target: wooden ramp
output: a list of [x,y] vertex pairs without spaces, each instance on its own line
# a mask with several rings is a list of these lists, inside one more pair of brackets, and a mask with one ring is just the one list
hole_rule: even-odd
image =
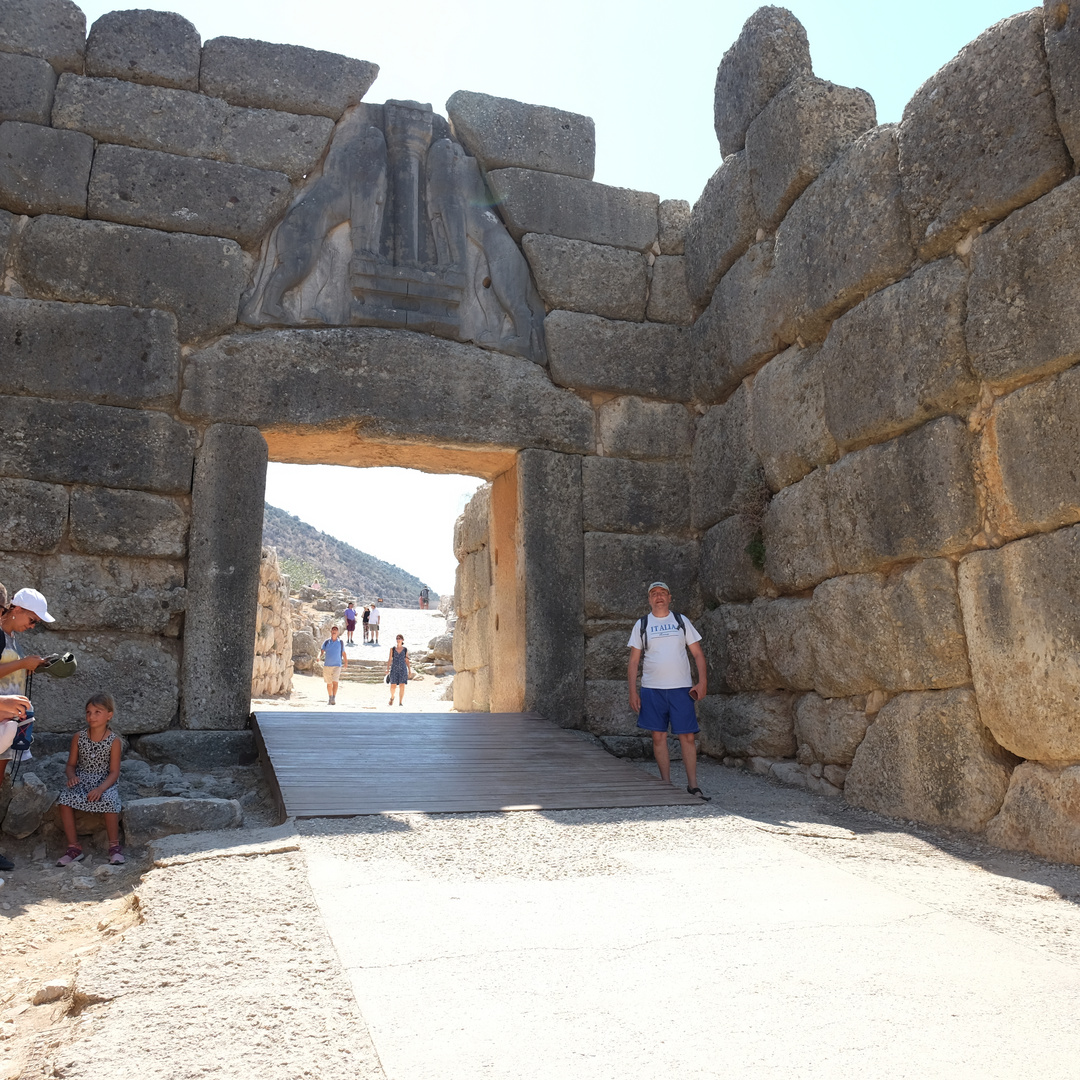
[[255,713],[255,731],[265,765],[284,815],[299,817],[353,816],[394,812],[462,812],[682,805],[703,805],[699,799],[669,785],[535,714],[412,713],[282,710]]

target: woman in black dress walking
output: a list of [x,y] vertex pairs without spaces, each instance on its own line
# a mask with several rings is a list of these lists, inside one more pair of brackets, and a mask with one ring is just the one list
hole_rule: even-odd
[[403,705],[403,698],[405,686],[412,673],[408,652],[404,645],[403,635],[398,634],[396,638],[396,644],[390,651],[387,663],[387,680],[391,686],[389,704],[392,705],[394,701],[394,690],[396,685],[399,691],[399,705]]

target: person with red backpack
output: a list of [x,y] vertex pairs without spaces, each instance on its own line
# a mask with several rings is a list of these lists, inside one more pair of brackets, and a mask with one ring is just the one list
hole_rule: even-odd
[[[627,646],[631,649],[628,667],[629,703],[638,717],[638,727],[651,732],[654,754],[662,779],[670,783],[670,758],[667,741],[668,729],[679,738],[688,783],[687,791],[707,801],[696,781],[696,735],[699,730],[694,703],[707,693],[706,663],[700,635],[685,616],[671,610],[671,591],[665,582],[655,580],[648,588],[650,612],[635,623]],[[693,656],[699,681],[692,681],[689,659]],[[644,656],[640,694],[637,685],[638,670]]]

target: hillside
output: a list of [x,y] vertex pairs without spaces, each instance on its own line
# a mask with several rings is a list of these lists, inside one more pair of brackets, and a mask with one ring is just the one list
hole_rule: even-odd
[[[346,543],[317,530],[297,517],[265,503],[263,535],[263,545],[277,548],[284,570],[290,577],[294,588],[318,580],[324,588],[343,589],[353,594],[360,603],[382,597],[388,602],[415,607],[420,590],[426,583],[398,567],[367,554]],[[432,589],[430,596],[431,607],[436,607],[440,596]]]

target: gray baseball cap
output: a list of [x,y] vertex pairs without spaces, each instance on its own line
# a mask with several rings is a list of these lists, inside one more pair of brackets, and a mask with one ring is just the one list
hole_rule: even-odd
[[648,592],[651,592],[655,588],[662,588],[670,593],[671,590],[667,583],[662,581],[653,581],[648,587]]

